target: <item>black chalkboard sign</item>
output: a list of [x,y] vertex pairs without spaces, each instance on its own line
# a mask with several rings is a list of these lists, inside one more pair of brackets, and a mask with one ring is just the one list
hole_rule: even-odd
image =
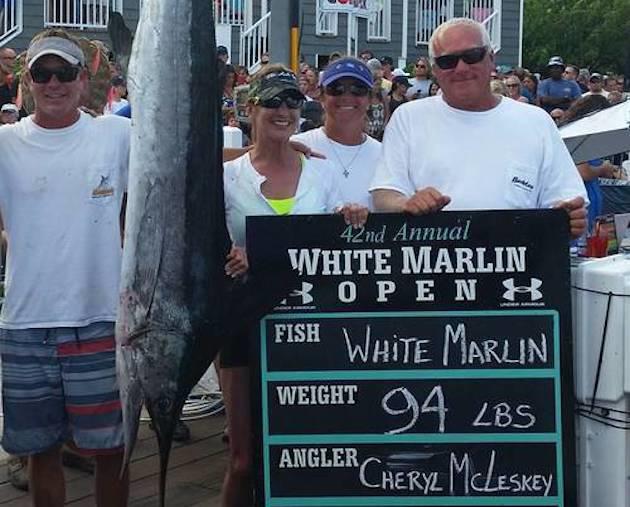
[[253,343],[254,388],[254,426],[257,431],[257,503],[266,507],[347,506],[576,506],[573,421],[568,242],[568,220],[564,211],[442,212],[428,216],[372,215],[364,229],[351,229],[335,216],[256,217],[248,219],[248,248],[252,277],[290,262],[301,274],[294,291],[261,324]]

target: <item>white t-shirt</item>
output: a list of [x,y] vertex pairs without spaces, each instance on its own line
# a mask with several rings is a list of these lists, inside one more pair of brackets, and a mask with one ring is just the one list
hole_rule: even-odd
[[361,145],[351,146],[341,144],[328,138],[323,127],[292,136],[292,140],[299,141],[314,150],[325,155],[327,160],[333,167],[333,173],[344,203],[355,203],[363,205],[373,210],[373,202],[368,190],[374,175],[377,163],[381,153],[381,143],[370,136],[365,135],[365,140]]
[[[251,163],[250,153],[246,153],[242,156],[224,164],[224,185],[226,218],[228,230],[233,243],[237,246],[245,246],[246,232],[245,234],[246,217],[250,215],[276,215],[275,211],[261,191],[262,184],[266,181],[266,177],[260,174]],[[342,205],[341,197],[332,177],[332,170],[328,163],[323,160],[302,158],[302,171],[299,180],[291,215],[304,214],[320,214],[333,213],[337,207]]]
[[120,100],[111,102],[106,104],[103,110],[103,115],[115,114],[121,109],[130,103],[125,99],[121,98]]
[[406,103],[399,107],[387,127],[383,144],[383,154],[370,189],[393,189],[410,197],[415,191],[431,186],[452,199],[446,209],[459,210],[549,208],[559,201],[581,196],[586,200],[586,192],[580,175],[552,120],[544,110],[513,100],[503,100],[491,110],[480,112],[464,111],[450,107],[441,97],[430,97],[423,100]]
[[431,80],[425,79],[412,78],[409,81],[411,85],[406,94],[407,98],[412,99],[414,98],[414,95],[418,94],[417,98],[425,98],[429,96],[429,93],[431,84]]
[[0,327],[12,329],[59,327],[81,327],[97,321],[116,321],[121,259],[121,244],[119,218],[123,195],[127,187],[130,121],[116,116],[94,118],[82,112],[79,120],[69,127],[61,129],[46,129],[39,127],[30,116],[13,125],[0,127],[0,145],[2,149],[0,160],[0,210],[8,236],[8,249],[6,283],[6,297],[0,316]]

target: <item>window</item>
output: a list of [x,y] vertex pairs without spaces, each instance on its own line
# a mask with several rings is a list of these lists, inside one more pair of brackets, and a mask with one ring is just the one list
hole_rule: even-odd
[[391,0],[379,0],[375,2],[380,8],[375,15],[370,16],[368,19],[367,37],[368,41],[391,41]]
[[500,50],[501,46],[501,0],[464,0],[464,16],[475,20],[485,25],[490,37],[494,51]]
[[249,6],[246,2],[246,0],[213,0],[213,3],[215,11],[215,22],[217,23],[235,26],[246,25],[246,14]]
[[337,36],[338,32],[338,14],[334,12],[323,12],[320,7],[322,0],[316,0],[316,36]]
[[22,0],[0,0],[0,43],[4,44],[18,35],[22,32]]
[[417,0],[416,7],[416,45],[428,44],[433,31],[442,23],[454,17],[454,0]]
[[45,0],[44,6],[45,12],[45,26],[55,26],[68,27],[78,29],[106,29],[109,18],[109,12],[115,10],[122,11],[121,1],[115,0]]

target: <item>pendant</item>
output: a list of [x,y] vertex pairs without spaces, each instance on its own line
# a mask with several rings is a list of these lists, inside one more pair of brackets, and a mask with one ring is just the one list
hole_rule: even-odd
[[347,168],[344,168],[343,174],[345,178],[348,178],[350,173]]

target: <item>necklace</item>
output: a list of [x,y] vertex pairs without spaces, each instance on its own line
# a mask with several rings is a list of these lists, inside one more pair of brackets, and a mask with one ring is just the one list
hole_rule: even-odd
[[360,153],[363,147],[366,143],[364,137],[361,144],[357,148],[352,158],[348,164],[344,164],[333,143],[326,133],[324,132],[326,138],[339,164],[343,169],[342,173],[345,178],[348,178],[350,175],[350,169]]

